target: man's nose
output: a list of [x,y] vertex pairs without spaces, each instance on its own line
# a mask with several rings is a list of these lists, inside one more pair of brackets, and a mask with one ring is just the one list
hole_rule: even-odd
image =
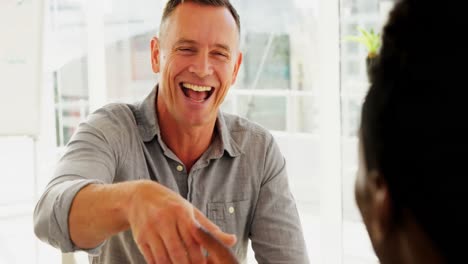
[[189,72],[196,74],[198,77],[203,78],[205,77],[213,74],[213,69],[211,64],[210,61],[209,55],[204,53],[200,53],[196,56],[195,56],[193,61],[190,67],[189,68]]

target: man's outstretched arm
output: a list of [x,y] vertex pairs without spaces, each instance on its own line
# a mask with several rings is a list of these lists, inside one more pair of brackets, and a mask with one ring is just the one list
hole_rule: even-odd
[[[200,244],[193,239],[190,230],[199,222],[224,243],[231,245],[235,242],[235,237],[224,233],[212,223],[200,212],[189,203],[177,194],[157,183],[150,181],[132,181],[115,184],[91,184],[84,187],[76,194],[71,206],[68,220],[70,239],[76,249],[92,249],[97,247],[112,235],[131,228],[136,243],[148,263],[158,262],[197,263],[202,263],[203,259]],[[48,236],[47,232],[40,229],[45,227],[37,224],[45,221],[40,219],[45,217],[36,207],[36,232],[39,237]]]

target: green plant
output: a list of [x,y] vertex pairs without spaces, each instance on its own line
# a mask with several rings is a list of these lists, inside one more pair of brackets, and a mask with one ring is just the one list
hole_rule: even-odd
[[344,39],[346,40],[356,42],[363,44],[366,48],[368,53],[368,58],[373,58],[377,56],[379,50],[382,43],[381,42],[381,37],[379,33],[375,33],[373,29],[369,30],[369,31],[361,27],[359,27],[357,28],[360,33],[360,35],[356,36],[348,36]]

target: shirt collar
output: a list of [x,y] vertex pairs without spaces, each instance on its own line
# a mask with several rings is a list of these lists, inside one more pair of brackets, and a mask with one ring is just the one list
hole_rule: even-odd
[[[135,114],[136,122],[140,135],[144,142],[150,142],[156,135],[160,137],[160,129],[156,113],[156,100],[158,87],[157,85],[144,100],[137,104]],[[224,154],[224,150],[232,157],[239,156],[242,152],[239,146],[232,137],[223,114],[220,110],[218,112],[216,123],[217,135],[218,138],[213,141],[212,145],[214,152],[215,158],[219,158]]]
[[134,111],[136,122],[140,135],[144,142],[148,142],[152,140],[156,135],[160,134],[160,131],[155,110],[155,102],[157,91],[157,85],[144,100],[140,102],[135,105],[136,111]]
[[218,136],[221,140],[221,148],[227,151],[228,153],[231,157],[235,157],[241,155],[242,152],[239,146],[233,138],[231,134],[231,132],[227,126],[226,121],[224,117],[224,114],[220,111],[218,111],[218,117],[217,115],[216,125],[215,125],[218,132]]

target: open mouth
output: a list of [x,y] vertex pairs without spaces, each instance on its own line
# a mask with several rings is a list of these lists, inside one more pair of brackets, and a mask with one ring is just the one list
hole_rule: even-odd
[[198,103],[201,103],[209,99],[215,90],[214,87],[196,85],[188,83],[180,83],[179,85],[181,88],[185,96],[191,100]]

